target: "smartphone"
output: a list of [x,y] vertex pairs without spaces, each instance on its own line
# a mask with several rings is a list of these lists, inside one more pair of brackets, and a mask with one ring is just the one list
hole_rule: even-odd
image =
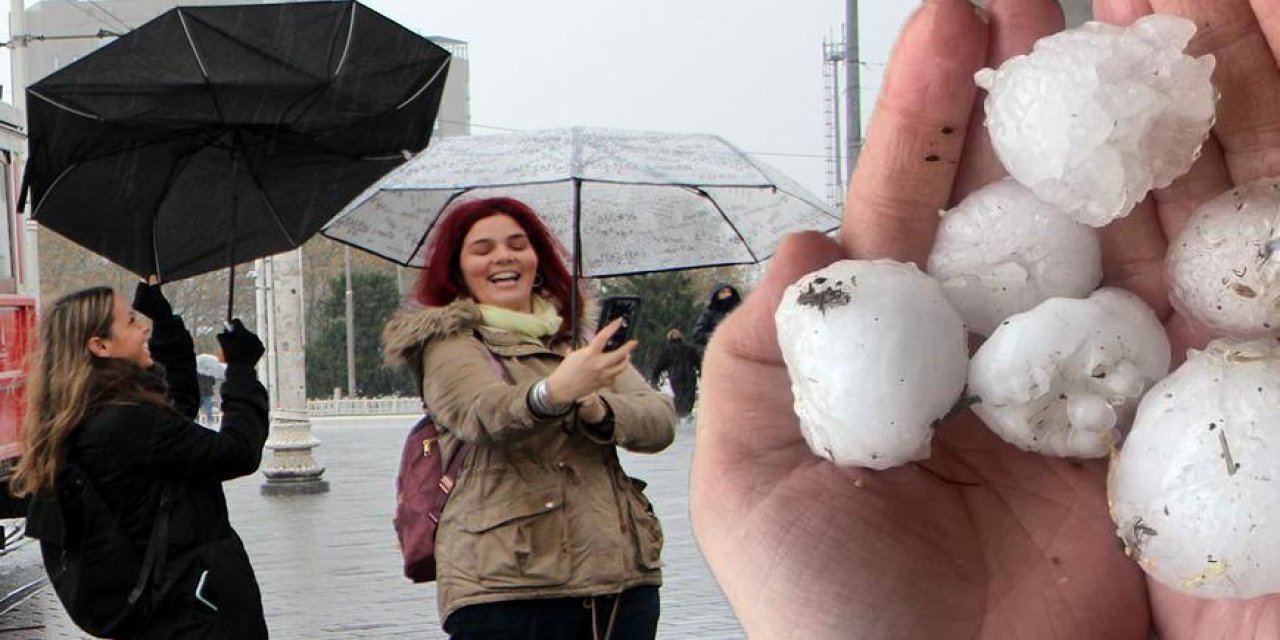
[[614,296],[603,299],[597,329],[597,333],[616,318],[623,318],[622,325],[609,340],[605,347],[605,351],[611,351],[625,344],[634,334],[637,327],[638,315],[641,299],[634,296]]

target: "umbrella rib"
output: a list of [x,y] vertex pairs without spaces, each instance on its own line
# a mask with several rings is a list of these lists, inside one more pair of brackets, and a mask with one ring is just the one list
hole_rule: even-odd
[[395,107],[395,110],[399,110],[413,102],[435,83],[436,79],[448,68],[451,57],[447,57],[441,65],[436,70],[428,80],[416,91],[404,101]]
[[700,196],[706,199],[717,212],[737,237],[746,251],[751,257],[753,263],[758,263],[760,260],[750,245],[734,223],[727,215],[714,199],[702,189],[697,187],[685,187],[690,189]]
[[343,50],[337,65],[334,69],[331,78],[339,75],[346,62],[350,49],[353,38],[355,23],[355,8],[357,4],[353,2],[348,5],[349,13],[347,35]]
[[[209,73],[198,48],[195,43],[187,23],[185,12],[179,9],[177,13],[190,48],[201,70],[202,75],[207,85],[209,82]],[[220,109],[219,114],[221,118]]]
[[249,176],[264,204],[270,214],[272,220],[291,246],[296,247],[300,245],[288,230],[270,199],[257,174],[249,164],[247,158],[242,158],[240,161],[244,163]]
[[166,177],[164,186],[161,192],[161,200],[157,202],[151,218],[151,239],[153,259],[153,273],[163,279],[165,275],[161,269],[160,253],[157,230],[159,222],[159,215],[164,202],[164,197],[170,193],[172,187],[178,176],[190,162],[193,154],[188,154],[170,165],[171,169]]
[[61,181],[73,170],[79,166],[78,162],[77,164],[71,164],[58,175],[45,190],[40,199],[33,207],[32,214],[33,218],[38,213],[46,199],[50,196]]
[[101,117],[85,111],[79,110],[57,101],[37,91],[28,89],[29,94],[39,98],[52,105],[67,112],[94,120],[101,120]]

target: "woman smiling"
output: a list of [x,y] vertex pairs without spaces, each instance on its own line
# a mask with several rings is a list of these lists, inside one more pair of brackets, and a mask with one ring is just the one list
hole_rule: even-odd
[[387,361],[407,366],[420,379],[423,398],[443,432],[443,450],[456,453],[460,442],[468,443],[460,477],[440,520],[436,541],[440,614],[450,638],[654,638],[659,612],[661,527],[638,481],[624,474],[616,447],[647,453],[662,451],[674,438],[675,413],[669,399],[651,389],[629,361],[634,341],[610,352],[603,347],[619,326],[613,322],[588,341],[574,345],[563,310],[570,307],[573,286],[558,244],[529,206],[511,198],[491,198],[460,203],[445,215],[428,243],[425,268],[414,290],[417,306],[399,311],[384,332]]

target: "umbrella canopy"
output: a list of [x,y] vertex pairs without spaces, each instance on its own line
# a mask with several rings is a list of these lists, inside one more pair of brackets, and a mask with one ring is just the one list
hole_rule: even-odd
[[585,128],[567,128],[524,133],[443,138],[355,199],[321,231],[326,236],[379,255],[406,266],[422,266],[421,247],[443,210],[458,197],[512,196],[529,204],[574,254],[574,275],[601,277],[712,266],[755,263],[770,256],[785,233],[802,230],[833,231],[841,222],[839,214],[782,173],[756,160],[717,136]]
[[28,88],[30,156],[24,180],[39,223],[143,277],[153,273],[172,281],[300,246],[344,205],[384,174],[427,145],[442,94],[450,57],[447,51],[354,1],[316,1],[281,4],[175,8]]

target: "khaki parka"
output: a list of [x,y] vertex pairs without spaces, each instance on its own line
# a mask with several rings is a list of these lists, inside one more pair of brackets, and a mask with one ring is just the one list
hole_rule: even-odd
[[563,417],[544,421],[532,415],[525,400],[532,385],[552,372],[570,345],[567,338],[546,346],[527,343],[512,333],[483,326],[479,308],[471,300],[458,300],[444,307],[410,307],[397,312],[384,331],[386,360],[422,372],[422,399],[445,433],[440,442],[446,452],[456,449],[457,439],[474,443],[440,520],[436,540],[438,599],[441,620],[462,606],[508,600],[614,594],[635,586],[661,584],[662,529],[643,491],[645,483],[627,476],[619,463],[616,447],[647,454],[661,451],[673,441],[676,416],[670,398],[653,390],[633,367],[622,374],[612,388],[600,394],[613,413],[613,436],[606,440]]

